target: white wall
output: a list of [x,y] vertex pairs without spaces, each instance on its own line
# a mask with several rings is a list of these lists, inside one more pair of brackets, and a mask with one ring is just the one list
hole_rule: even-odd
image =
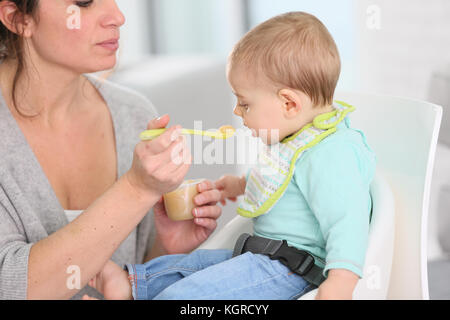
[[[359,67],[359,82],[356,89],[366,91],[398,95],[421,99],[429,100],[429,84],[433,70],[439,69],[450,62],[450,0],[445,0],[358,0],[356,9],[358,61],[354,61]],[[367,13],[367,9],[375,4],[380,11],[380,29],[370,28],[366,24],[374,26],[372,18],[376,18],[374,13]]]
[[148,20],[149,16],[148,9],[148,0],[116,0],[117,4],[123,13],[126,19],[126,23],[120,29],[121,36],[120,43],[121,44],[118,55],[119,55],[119,61],[116,68],[124,67],[137,62],[150,52],[150,24]]
[[[439,103],[449,100],[450,94],[450,81],[439,82],[442,86],[438,91],[430,89],[433,75],[440,74],[441,79],[446,65],[450,65],[450,0],[431,0],[427,1],[417,0],[358,0],[356,10],[357,32],[357,54],[358,60],[354,62],[359,66],[359,81],[355,87],[356,90],[403,96]],[[438,241],[438,231],[448,234],[449,225],[442,227],[443,222],[449,211],[447,202],[442,201],[444,186],[450,184],[450,149],[441,143],[437,149],[432,185],[428,226],[428,256],[430,260],[441,258],[443,253]],[[443,105],[444,109],[443,123],[441,129],[441,138],[450,134],[450,119],[448,115],[449,105]],[[377,24],[377,19],[379,23],[379,30]]]

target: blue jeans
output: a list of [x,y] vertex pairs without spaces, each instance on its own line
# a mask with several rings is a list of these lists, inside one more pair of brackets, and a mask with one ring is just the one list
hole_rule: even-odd
[[234,300],[281,300],[296,299],[317,287],[310,284],[300,276],[293,273],[286,267],[278,261],[269,259],[267,256],[248,252],[233,258],[231,250],[197,250],[190,254],[182,254],[162,256],[154,259],[144,264],[126,264],[129,273],[133,296],[137,300]]

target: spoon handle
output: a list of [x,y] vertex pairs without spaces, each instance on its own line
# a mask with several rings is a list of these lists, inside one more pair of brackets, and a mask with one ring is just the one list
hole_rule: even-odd
[[165,132],[167,129],[163,128],[165,129],[156,129],[143,131],[140,135],[140,139],[143,141],[151,140],[156,138]]
[[[155,129],[143,131],[140,135],[140,139],[143,141],[151,140],[156,138],[165,132],[168,129],[162,128],[164,129]],[[200,135],[207,136],[215,138],[221,138],[223,134],[219,133],[206,131],[187,129],[182,129],[181,133],[187,135]]]

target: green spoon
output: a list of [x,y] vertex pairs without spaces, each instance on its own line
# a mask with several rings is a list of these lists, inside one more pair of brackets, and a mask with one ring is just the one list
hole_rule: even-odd
[[[219,130],[214,132],[210,131],[195,130],[189,129],[182,129],[180,133],[187,135],[197,135],[208,136],[217,139],[226,139],[232,137],[235,133],[235,128],[229,125],[219,127]],[[140,139],[143,141],[151,140],[156,138],[165,132],[168,129],[160,129],[146,130],[140,134]]]

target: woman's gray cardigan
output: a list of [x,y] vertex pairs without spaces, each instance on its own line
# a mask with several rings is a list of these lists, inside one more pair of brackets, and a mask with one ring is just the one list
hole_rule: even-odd
[[[29,252],[33,244],[47,237],[68,223],[64,211],[38,161],[5,103],[4,97],[0,95],[0,299],[27,299],[27,276]],[[112,117],[115,133],[118,164],[118,177],[122,176],[131,166],[134,148],[139,141],[139,133],[146,129],[147,123],[158,115],[156,110],[144,96],[111,82],[102,80],[92,75],[85,76],[96,86],[106,102]],[[150,212],[114,253],[112,260],[121,265],[128,263],[142,263],[145,255],[154,236],[153,216]],[[95,297],[103,297],[91,287],[85,287],[72,298],[77,300],[86,293]],[[68,273],[68,278],[73,274]]]

